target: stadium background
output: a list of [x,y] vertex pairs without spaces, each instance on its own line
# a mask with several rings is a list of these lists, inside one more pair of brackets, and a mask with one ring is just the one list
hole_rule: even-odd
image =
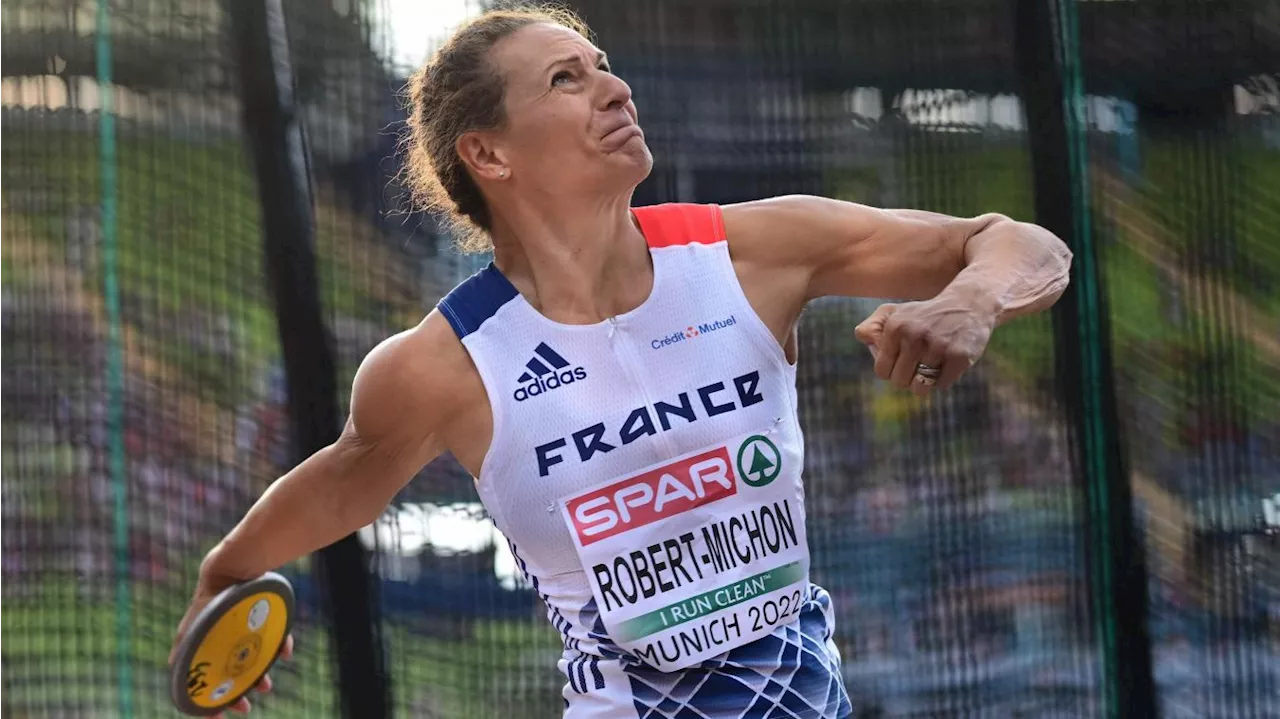
[[[1090,356],[1047,314],[1002,327],[983,361],[952,391],[926,404],[877,382],[851,330],[875,301],[816,301],[803,319],[799,381],[808,442],[808,496],[815,579],[833,592],[846,677],[860,716],[1133,716],[1117,704],[1116,635],[1148,653],[1154,700],[1165,717],[1280,717],[1280,554],[1276,532],[1280,460],[1280,8],[1252,0],[1045,1],[1058,20],[1056,64],[1075,85],[1070,182],[1054,197],[1024,111],[1036,88],[1014,3],[993,0],[585,1],[574,3],[633,90],[657,165],[635,201],[732,202],[792,191],[967,215],[995,210],[1026,221],[1054,203],[1071,208],[1077,242],[1091,242],[1105,331]],[[202,554],[292,460],[284,364],[264,250],[263,214],[243,109],[245,87],[228,1],[8,0],[3,7],[3,219],[3,711],[5,717],[170,717],[164,661]],[[487,258],[459,256],[433,219],[410,211],[398,176],[399,88],[450,25],[479,7],[459,0],[283,0],[297,107],[305,131],[320,298],[336,356],[341,403],[359,360],[379,339],[410,325]],[[378,599],[368,632],[383,646],[394,714],[432,717],[555,717],[560,709],[557,636],[478,505],[468,476],[447,458],[427,467],[378,524],[360,533]],[[278,690],[254,711],[273,718],[337,715],[343,691],[324,618],[325,594],[306,559],[286,568],[303,599],[296,660],[276,670]],[[1105,429],[1122,475],[1090,468],[1070,406],[1099,392],[1115,400]],[[1139,573],[1143,627],[1119,626],[1099,568],[1120,561]],[[1084,356],[1102,357],[1106,383],[1080,386],[1063,381]],[[1110,546],[1096,534],[1100,522],[1136,531]]]

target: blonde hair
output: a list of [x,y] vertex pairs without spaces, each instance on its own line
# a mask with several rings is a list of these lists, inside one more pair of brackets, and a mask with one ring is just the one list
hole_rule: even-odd
[[429,61],[409,78],[407,89],[409,112],[404,146],[407,156],[404,176],[416,207],[445,215],[459,249],[465,252],[484,252],[492,249],[490,212],[479,189],[456,152],[456,142],[466,131],[495,129],[504,125],[504,79],[489,59],[489,52],[498,41],[531,24],[548,23],[567,27],[590,39],[590,30],[574,13],[560,6],[537,4],[490,10],[462,25],[432,56]]

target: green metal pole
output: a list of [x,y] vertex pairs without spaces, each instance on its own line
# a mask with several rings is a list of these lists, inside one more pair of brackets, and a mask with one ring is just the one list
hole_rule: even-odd
[[1097,243],[1092,221],[1087,148],[1087,112],[1077,0],[1014,0],[1016,54],[1028,124],[1028,141],[1034,173],[1037,222],[1058,234],[1074,251],[1072,285],[1054,310],[1055,346],[1060,399],[1071,424],[1081,492],[1085,500],[1084,533],[1090,603],[1101,673],[1099,688],[1106,717],[1117,719],[1157,716],[1147,621],[1147,578],[1143,547],[1136,529],[1115,394],[1101,249]]
[[112,80],[112,51],[108,0],[98,0],[95,31],[96,71],[100,99],[99,130],[101,213],[103,248],[103,289],[108,328],[107,355],[107,418],[109,438],[109,462],[113,500],[113,526],[116,582],[115,611],[119,716],[131,719],[134,715],[132,668],[133,663],[129,549],[128,494],[124,437],[124,371],[117,259],[117,155]]
[[[1091,226],[1086,143],[1087,111],[1079,58],[1080,47],[1075,3],[1071,0],[1061,0],[1057,4],[1061,43],[1063,104],[1071,184],[1071,210],[1074,217],[1074,252],[1078,270],[1075,275],[1079,330],[1079,351],[1083,429],[1080,435],[1089,489],[1086,493],[1094,520],[1089,527],[1096,551],[1105,552],[1112,546],[1111,519],[1114,508],[1110,506],[1108,485],[1125,479],[1111,476],[1107,462],[1106,419],[1103,408],[1102,363],[1100,352],[1103,342],[1098,320],[1100,315],[1098,253]],[[1111,717],[1123,716],[1118,703],[1115,611],[1108,601],[1115,589],[1109,561],[1095,561],[1093,583],[1094,615],[1098,623],[1104,679],[1104,698]]]

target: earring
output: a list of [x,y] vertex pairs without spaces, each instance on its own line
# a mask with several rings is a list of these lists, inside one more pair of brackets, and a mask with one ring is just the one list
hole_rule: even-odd
[[504,179],[505,179],[507,173],[505,169],[499,171],[499,178]]

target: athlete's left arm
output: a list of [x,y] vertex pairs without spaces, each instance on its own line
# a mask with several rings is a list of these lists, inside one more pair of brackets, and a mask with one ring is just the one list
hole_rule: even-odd
[[788,196],[723,207],[723,215],[733,259],[753,304],[777,321],[796,318],[807,300],[828,295],[890,298],[904,302],[883,305],[857,327],[857,337],[873,348],[877,376],[924,395],[929,388],[912,383],[917,362],[943,368],[937,388],[949,387],[981,355],[994,328],[1010,319],[1049,308],[1066,289],[1072,255],[1064,243],[1046,229],[997,214],[963,218],[916,210],[888,210],[819,197]]

